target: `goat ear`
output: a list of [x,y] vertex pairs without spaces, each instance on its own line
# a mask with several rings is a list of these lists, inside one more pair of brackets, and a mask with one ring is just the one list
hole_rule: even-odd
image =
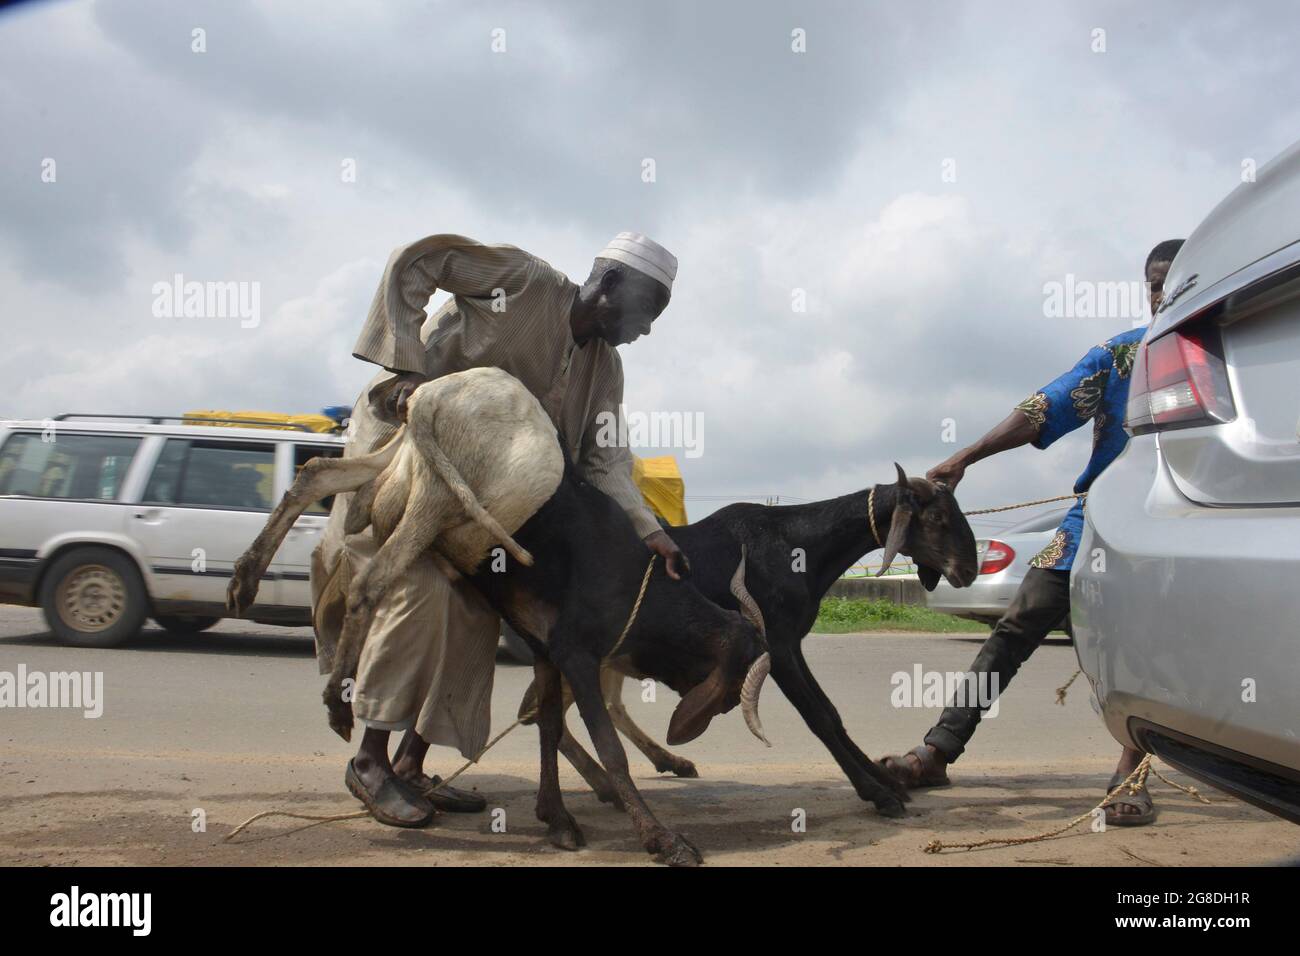
[[676,746],[692,740],[704,733],[713,717],[723,710],[727,689],[721,667],[716,667],[706,679],[688,692],[679,703],[672,715],[666,738],[668,745]]
[[882,560],[882,565],[876,576],[881,576],[886,572],[905,543],[907,531],[913,515],[913,510],[908,500],[900,494],[900,499],[894,509],[890,527],[884,547],[884,554]]
[[907,529],[913,514],[911,505],[912,491],[909,479],[900,464],[894,462],[898,475],[897,490],[897,502],[894,509],[890,527],[885,544],[881,567],[876,576],[882,576],[889,568],[905,542]]

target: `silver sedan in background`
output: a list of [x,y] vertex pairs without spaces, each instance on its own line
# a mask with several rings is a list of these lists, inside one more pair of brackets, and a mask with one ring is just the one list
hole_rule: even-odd
[[[979,575],[969,587],[957,589],[941,578],[934,591],[926,593],[926,605],[933,610],[994,625],[1004,613],[1020,586],[1033,557],[1050,542],[1068,507],[1048,510],[1011,526],[993,537],[976,539]],[[1060,626],[1066,628],[1068,617]]]
[[1078,656],[1109,730],[1120,742],[1146,750],[1207,783],[1300,823],[1300,240],[1300,151],[1298,143],[1229,195],[1191,235],[1171,266],[1162,304],[1136,357],[1131,379],[1126,425],[1133,437],[1125,451],[1092,485],[1085,511],[1085,526],[1072,576],[1072,616]]

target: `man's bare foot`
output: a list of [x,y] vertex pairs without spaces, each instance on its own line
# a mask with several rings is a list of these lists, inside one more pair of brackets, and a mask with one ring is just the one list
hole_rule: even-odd
[[886,756],[876,763],[907,789],[948,786],[951,782],[946,773],[947,760],[937,749],[930,745],[922,745],[901,756]]

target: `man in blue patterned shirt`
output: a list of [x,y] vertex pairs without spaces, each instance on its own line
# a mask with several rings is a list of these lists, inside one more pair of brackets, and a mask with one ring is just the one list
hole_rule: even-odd
[[[1129,437],[1123,429],[1131,369],[1146,327],[1139,327],[1118,335],[1093,348],[1071,369],[1020,403],[1005,420],[972,445],[932,469],[926,477],[955,488],[969,464],[1027,443],[1042,450],[1091,419],[1093,426],[1092,454],[1073,490],[1078,496],[1086,493],[1094,480],[1123,450]],[[1048,545],[1033,558],[1020,589],[982,647],[970,669],[976,676],[975,686],[991,689],[991,698],[1001,692],[1048,633],[1069,614],[1069,574],[1082,532],[1084,499],[1078,497]],[[900,757],[885,757],[881,765],[908,787],[947,785],[946,766],[961,755],[992,699],[970,706],[948,706],[921,746]],[[1153,823],[1156,811],[1144,786],[1121,792],[1106,810],[1106,824],[1131,826]],[[1153,316],[1162,298],[1164,278],[1183,240],[1168,240],[1157,245],[1146,258],[1145,273]],[[1107,790],[1113,789],[1137,767],[1143,753],[1126,747]]]

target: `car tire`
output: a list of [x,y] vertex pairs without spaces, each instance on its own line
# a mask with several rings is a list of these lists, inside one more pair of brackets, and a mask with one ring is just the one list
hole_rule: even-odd
[[43,576],[40,591],[40,604],[50,630],[61,642],[80,647],[114,647],[138,634],[149,612],[148,596],[138,569],[133,561],[121,552],[105,547],[89,546],[72,549],[56,558]]
[[154,615],[153,619],[158,625],[171,634],[182,635],[193,635],[211,628],[222,619],[215,617],[185,615]]

